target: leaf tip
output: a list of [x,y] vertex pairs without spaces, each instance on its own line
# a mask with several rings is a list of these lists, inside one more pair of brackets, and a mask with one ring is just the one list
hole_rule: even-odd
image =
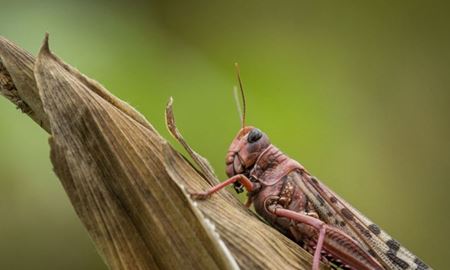
[[170,96],[166,106],[166,119],[173,118],[173,98],[174,97]]
[[166,123],[167,127],[172,135],[173,135],[173,129],[175,124],[175,120],[173,114],[173,100],[172,96],[170,96],[166,106],[165,114],[166,118]]
[[174,97],[170,96],[168,102],[167,101],[167,106],[165,107],[172,107],[173,103],[173,98]]
[[49,39],[49,34],[50,33],[46,32],[44,38],[39,54],[45,53],[46,54],[50,54]]

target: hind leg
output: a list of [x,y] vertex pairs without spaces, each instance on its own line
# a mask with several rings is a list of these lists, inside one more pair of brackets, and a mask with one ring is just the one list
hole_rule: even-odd
[[321,255],[322,250],[327,228],[327,224],[320,220],[314,217],[307,215],[303,213],[300,213],[285,209],[278,205],[272,204],[267,207],[267,210],[277,216],[281,217],[285,217],[300,223],[306,224],[311,226],[319,231],[319,232],[316,248],[314,253],[312,270],[319,270]]

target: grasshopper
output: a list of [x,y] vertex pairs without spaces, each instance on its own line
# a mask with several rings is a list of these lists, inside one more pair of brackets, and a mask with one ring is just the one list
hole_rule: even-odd
[[229,148],[226,158],[226,173],[230,178],[204,192],[191,193],[192,198],[200,200],[206,199],[226,186],[233,184],[235,189],[239,193],[245,188],[248,193],[247,207],[253,204],[256,212],[275,228],[313,254],[312,270],[318,270],[321,261],[326,262],[331,268],[338,269],[373,270],[423,270],[431,268],[405,248],[390,236],[308,172],[301,164],[284,154],[270,142],[269,137],[257,128],[245,125],[245,98],[238,66],[236,65],[238,79],[243,106],[241,117],[242,126]]

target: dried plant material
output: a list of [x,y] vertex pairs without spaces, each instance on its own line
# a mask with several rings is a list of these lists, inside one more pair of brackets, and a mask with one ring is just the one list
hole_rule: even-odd
[[51,123],[52,137],[50,142],[52,151],[51,158],[56,172],[63,184],[79,216],[111,269],[229,269],[222,252],[193,211],[188,200],[180,188],[170,179],[163,166],[161,157],[162,138],[140,119],[136,119],[122,103],[118,109],[117,103],[112,104],[110,99],[98,94],[97,84],[88,83],[77,73],[50,52],[46,41],[38,56],[35,69],[35,75],[45,109]]
[[214,172],[214,171],[208,161],[203,157],[194,151],[187,143],[177,128],[173,112],[173,99],[171,96],[166,107],[166,122],[168,129],[171,134],[184,148],[195,162],[200,167],[201,171],[210,184],[215,184],[219,183],[218,179]]
[[[63,185],[72,204],[103,258],[111,269],[309,269],[311,256],[297,245],[260,220],[255,214],[247,209],[230,193],[223,191],[208,201],[194,202],[185,193],[185,189],[197,191],[204,190],[211,184],[183,157],[172,148],[139,113],[127,104],[112,95],[98,83],[86,77],[51,53],[46,39],[36,60],[27,58],[32,70],[32,80],[15,69],[9,70],[9,66],[19,66],[14,61],[24,61],[10,56],[4,57],[5,45],[1,47],[1,60],[8,59],[9,63],[0,74],[11,74],[13,85],[7,75],[0,77],[0,85],[11,93],[14,85],[20,99],[33,93],[40,93],[38,99],[43,112],[33,114],[38,123],[47,121],[50,132],[51,158],[55,171]],[[214,173],[205,159],[194,152],[183,139],[176,127],[170,102],[167,111],[168,125],[171,132],[184,146],[197,162],[210,182],[217,181]],[[28,87],[21,89],[25,82],[18,82],[17,78],[27,80]],[[11,43],[1,38],[3,44]],[[31,82],[35,83],[35,87],[30,87]],[[31,71],[22,71],[25,75]]]
[[[66,64],[58,59],[61,68],[65,70],[72,75],[74,80],[81,84],[115,107],[134,120],[138,123],[154,132],[157,132],[151,125],[145,118],[145,117],[125,102],[111,94],[111,93],[100,84],[94,80],[91,79],[81,73],[76,69]],[[48,45],[48,33],[44,42],[43,43]],[[53,57],[57,60],[56,56]]]
[[35,59],[29,53],[6,39],[0,36],[0,93],[14,103],[20,110],[28,115],[46,131],[50,133],[48,120],[44,112],[36,84],[33,71]]
[[30,110],[28,106],[22,101],[18,93],[17,89],[12,80],[11,76],[3,64],[1,58],[0,60],[0,92],[8,99],[12,102],[17,105],[17,107],[23,111],[24,112],[26,112]]

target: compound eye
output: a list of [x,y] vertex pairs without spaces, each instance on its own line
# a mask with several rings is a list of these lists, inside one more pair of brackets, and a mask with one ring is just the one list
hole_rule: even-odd
[[248,143],[253,143],[257,141],[261,138],[263,134],[262,133],[259,129],[255,128],[253,129],[252,129],[248,135],[247,139]]

